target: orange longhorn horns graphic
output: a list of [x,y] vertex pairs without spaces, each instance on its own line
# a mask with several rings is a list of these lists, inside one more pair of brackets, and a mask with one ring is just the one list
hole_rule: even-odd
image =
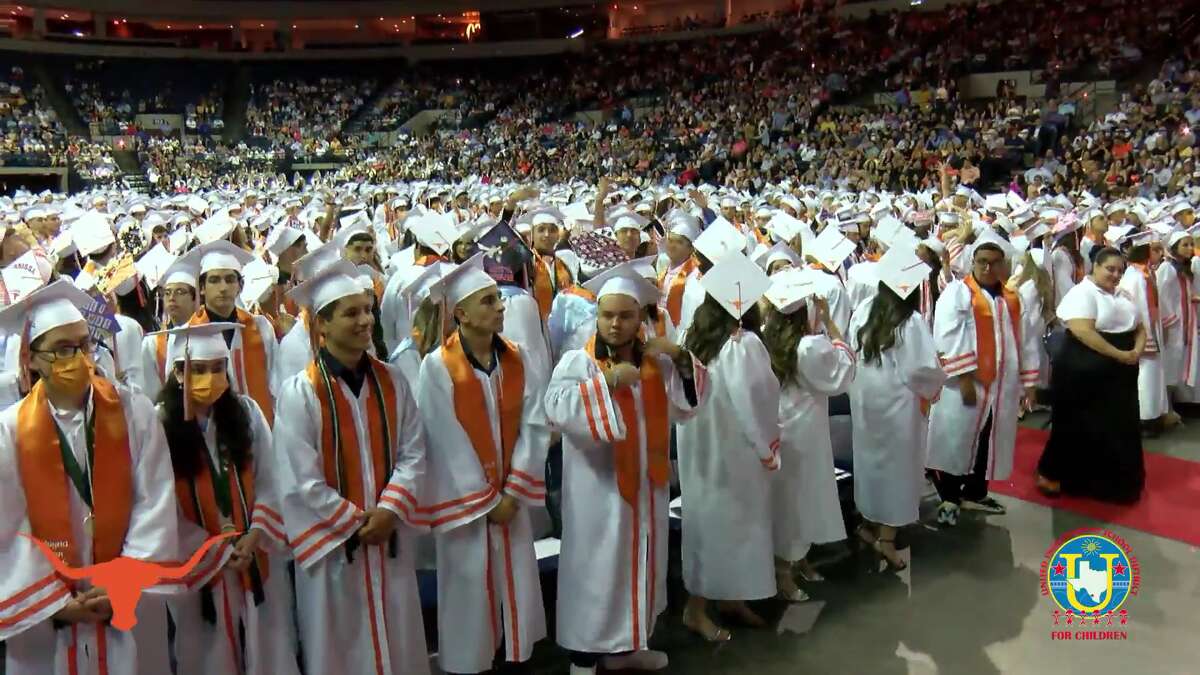
[[77,569],[70,567],[45,542],[22,533],[38,547],[60,577],[73,581],[90,581],[93,586],[105,589],[113,611],[111,626],[124,632],[131,629],[137,624],[136,607],[142,592],[164,581],[178,581],[188,576],[213,546],[238,533],[231,532],[209,538],[193,555],[190,560],[180,566],[171,566],[125,557],[119,557],[106,562]]

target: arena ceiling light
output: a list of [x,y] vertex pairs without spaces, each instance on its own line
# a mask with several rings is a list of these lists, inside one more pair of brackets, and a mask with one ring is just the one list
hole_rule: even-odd
[[584,34],[584,28],[579,28],[567,36],[568,38],[573,39],[578,38]]

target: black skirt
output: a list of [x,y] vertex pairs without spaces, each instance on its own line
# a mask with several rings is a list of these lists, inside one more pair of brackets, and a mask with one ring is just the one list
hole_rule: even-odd
[[[1067,331],[1064,346],[1052,365],[1051,390],[1051,434],[1039,462],[1038,471],[1045,478],[1061,482],[1063,493],[1122,503],[1134,502],[1140,498],[1145,479],[1138,399],[1138,367],[1126,365],[1092,350]],[[1099,334],[1120,351],[1132,349],[1135,343],[1135,332]]]

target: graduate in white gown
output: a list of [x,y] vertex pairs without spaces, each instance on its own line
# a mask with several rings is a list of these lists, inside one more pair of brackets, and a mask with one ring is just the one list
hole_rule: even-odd
[[421,510],[425,462],[425,438],[409,385],[397,369],[373,358],[366,351],[372,340],[372,299],[355,277],[356,269],[342,260],[294,288],[289,294],[314,317],[314,327],[324,342],[310,366],[284,383],[279,400],[279,413],[288,423],[275,426],[273,453],[281,477],[286,532],[295,560],[296,616],[307,671],[317,673],[416,675],[430,672],[415,573],[413,536],[427,529]]
[[[229,391],[228,350],[221,332],[241,329],[238,324],[216,323],[173,329],[172,369],[156,409],[171,453],[180,512],[180,548],[186,560],[210,537],[236,531],[243,534],[214,548],[184,583],[188,592],[166,600],[176,627],[173,640],[177,675],[218,673],[275,674],[298,673],[293,625],[293,591],[286,567],[274,558],[290,559],[272,450],[272,434],[254,399]],[[168,637],[164,624],[161,638],[165,646]]]
[[[6,571],[0,582],[0,640],[5,641],[4,673],[23,675],[94,673],[132,675],[138,672],[138,645],[134,635],[109,626],[114,611],[105,590],[80,581],[72,585],[57,577],[41,551],[19,533],[40,539],[74,569],[123,557],[162,562],[179,560],[175,498],[169,454],[151,402],[141,394],[96,374],[90,356],[91,340],[80,308],[90,305],[92,299],[64,279],[32,293],[0,313],[0,330],[26,339],[25,365],[40,377],[27,396],[0,415],[0,566]],[[140,623],[137,628],[166,629]],[[154,619],[142,616],[142,622],[153,625]]]
[[1026,364],[1029,368],[1036,367],[1039,372],[1038,387],[1049,387],[1050,360],[1042,338],[1056,321],[1053,291],[1049,275],[1042,265],[1044,254],[1044,249],[1031,249],[1026,252],[1020,272],[1009,281],[1009,285],[1018,295],[1031,337],[1036,337],[1037,363]]
[[777,591],[774,571],[770,492],[771,473],[779,468],[780,431],[778,418],[779,384],[771,370],[770,357],[757,333],[760,315],[755,305],[768,284],[765,274],[743,255],[734,251],[704,275],[708,298],[698,309],[681,344],[707,368],[708,399],[704,413],[677,425],[678,460],[683,512],[682,551],[684,585],[690,595],[682,622],[708,641],[728,641],[732,634],[712,621],[707,612],[707,599],[721,601],[718,608],[744,624],[761,627],[765,621],[751,611],[744,601],[774,597]]
[[1167,257],[1156,271],[1164,335],[1163,361],[1169,387],[1174,389],[1177,401],[1194,401],[1200,382],[1200,328],[1197,318],[1198,307],[1194,274],[1192,267],[1194,246],[1192,238],[1187,232],[1178,231],[1171,234],[1168,240]]
[[608,670],[632,669],[655,670],[667,667],[667,655],[647,648],[658,616],[667,606],[669,466],[670,421],[692,413],[703,400],[704,368],[668,339],[639,337],[644,305],[654,305],[659,291],[627,262],[597,288],[599,311],[595,333],[585,348],[568,352],[556,367],[545,397],[548,421],[563,433],[563,531],[558,580],[557,642],[571,652],[572,674],[593,673],[600,660]]
[[1142,323],[1146,328],[1146,345],[1139,362],[1138,382],[1140,418],[1148,433],[1156,433],[1161,430],[1170,409],[1167,388],[1167,382],[1162,351],[1164,347],[1162,322],[1163,314],[1158,283],[1151,264],[1151,245],[1157,235],[1152,231],[1144,231],[1129,237],[1128,265],[1118,286],[1130,296],[1138,310]]
[[855,378],[849,389],[852,423],[855,506],[866,521],[856,535],[876,549],[892,568],[901,569],[907,565],[894,548],[896,529],[917,521],[924,475],[928,404],[938,393],[945,378],[930,329],[921,316],[916,292],[931,270],[910,250],[894,246],[880,259],[880,284],[876,295],[856,308],[850,329],[851,344],[858,356]]
[[1032,322],[1032,314],[1022,307],[1018,294],[1003,285],[1010,272],[1011,245],[990,229],[980,234],[968,255],[973,269],[967,276],[948,285],[938,300],[933,335],[948,378],[930,412],[927,467],[934,470],[933,481],[941,499],[937,522],[949,526],[957,524],[960,508],[1002,515],[1006,509],[987,493],[988,480],[1005,480],[1011,474],[1019,414],[1032,407],[1039,375],[1038,345],[1042,339]]
[[[187,262],[180,263],[177,259],[163,274],[158,287],[166,317],[166,329],[185,325],[198,308],[198,285],[195,272]],[[165,382],[170,370],[168,356],[173,339],[169,332],[163,331],[143,337],[141,348],[141,389],[152,400],[157,400],[159,391]]]
[[503,662],[525,662],[531,657],[534,643],[547,635],[530,515],[531,509],[543,507],[545,496],[545,460],[550,438],[543,405],[545,365],[535,366],[522,347],[499,336],[507,321],[504,302],[496,283],[482,271],[482,256],[476,256],[444,276],[432,291],[458,325],[453,335],[422,362],[418,399],[429,445],[427,518],[434,531],[437,551],[439,655],[441,668],[448,673],[479,673]]
[[[766,297],[768,304],[762,338],[771,356],[772,368],[780,384],[781,466],[772,479],[772,516],[776,562],[776,581],[782,596],[791,601],[805,601],[809,596],[797,586],[793,573],[794,566],[812,582],[822,578],[806,559],[810,546],[844,540],[846,534],[836,487],[829,423],[828,398],[846,392],[855,375],[855,354],[843,340],[842,332],[829,316],[829,308],[816,286],[798,270],[788,270],[774,276]],[[808,300],[813,301],[816,322],[825,334],[813,334],[809,320]]]

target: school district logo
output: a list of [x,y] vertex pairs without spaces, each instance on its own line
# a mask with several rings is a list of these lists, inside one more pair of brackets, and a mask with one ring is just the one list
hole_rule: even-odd
[[1137,595],[1140,584],[1140,569],[1136,558],[1123,538],[1108,530],[1085,529],[1072,532],[1059,539],[1049,550],[1041,566],[1042,593],[1050,597],[1057,606],[1053,613],[1053,624],[1057,627],[1050,636],[1056,640],[1126,640],[1129,612],[1123,607],[1128,597]]

